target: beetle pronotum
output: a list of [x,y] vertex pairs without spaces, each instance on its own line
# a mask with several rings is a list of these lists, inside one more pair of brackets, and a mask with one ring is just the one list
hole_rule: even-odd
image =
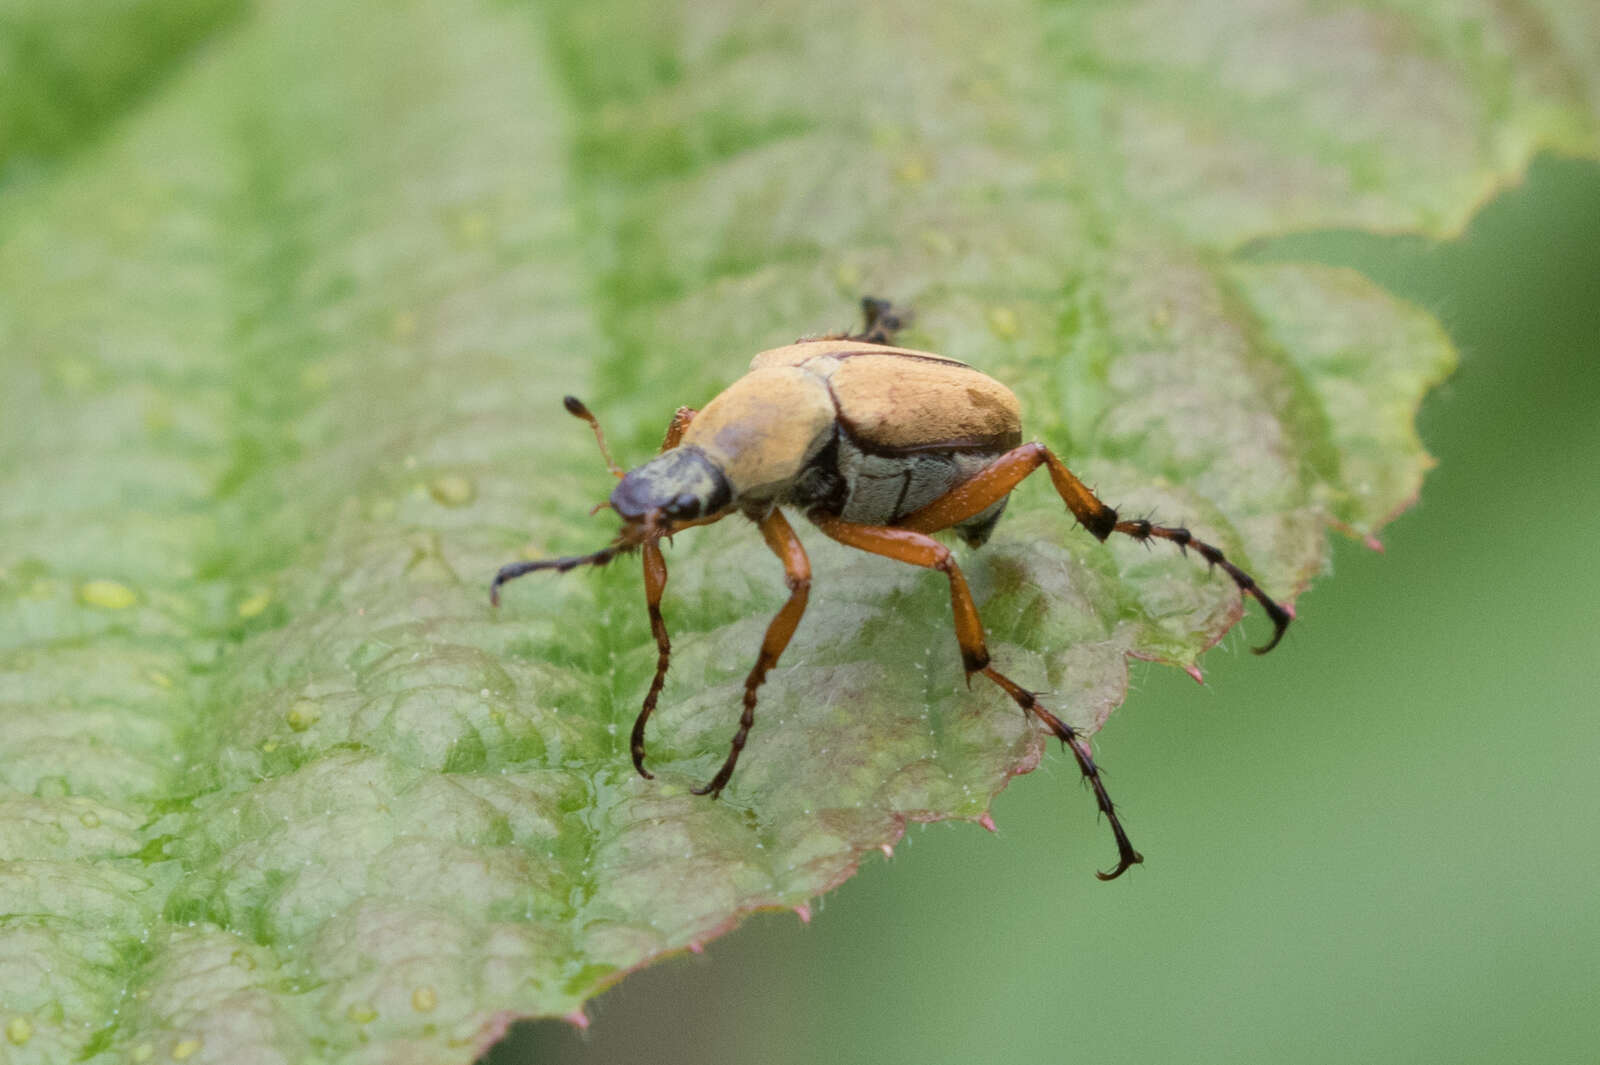
[[658,541],[679,530],[741,513],[754,522],[784,567],[790,597],[771,622],[744,687],[743,710],[726,759],[714,777],[694,793],[715,796],[727,785],[753,725],[758,690],[793,636],[806,607],[811,580],[808,557],[780,508],[795,507],[827,536],[852,547],[942,572],[949,581],[955,631],[968,678],[982,673],[1069,747],[1112,829],[1119,853],[1116,868],[1096,875],[1111,880],[1143,858],[1131,845],[1103,784],[1086,740],[991,663],[980,618],[962,572],[948,549],[930,534],[949,529],[974,548],[986,542],[1018,483],[1042,466],[1075,519],[1102,542],[1115,532],[1143,541],[1162,539],[1196,552],[1259,602],[1276,628],[1261,654],[1277,645],[1292,618],[1250,576],[1186,529],[1119,517],[1041,443],[1022,443],[1018,401],[1007,387],[954,359],[891,345],[901,323],[887,301],[864,298],[864,332],[805,340],[755,355],[749,372],[699,410],[678,408],[656,457],[626,473],[611,460],[597,419],[576,397],[565,397],[566,410],[590,423],[607,466],[619,481],[608,501],[624,523],[614,541],[594,554],[508,564],[497,571],[490,598],[498,606],[500,585],[532,571],[602,564],[636,548],[642,553],[647,611],[658,650],[657,668],[631,732],[632,762],[646,780],[644,731],[662,690],[670,661],[670,644],[660,605],[668,574]]

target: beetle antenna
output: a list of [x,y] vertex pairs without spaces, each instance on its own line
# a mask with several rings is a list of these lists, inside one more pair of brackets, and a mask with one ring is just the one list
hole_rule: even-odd
[[587,422],[593,431],[603,458],[611,473],[618,479],[624,478],[624,472],[613,460],[609,453],[602,430],[595,415],[576,396],[568,395],[563,398],[563,404],[569,413]]
[[620,540],[592,554],[531,561],[522,561],[508,564],[500,568],[491,584],[490,597],[492,606],[498,606],[500,602],[499,588],[505,583],[529,573],[548,569],[563,573],[584,565],[604,565],[617,556],[635,548],[637,543]]

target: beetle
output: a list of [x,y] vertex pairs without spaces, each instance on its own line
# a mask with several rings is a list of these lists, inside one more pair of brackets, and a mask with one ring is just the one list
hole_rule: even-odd
[[903,320],[887,300],[866,297],[863,331],[805,339],[755,355],[748,372],[701,409],[678,408],[657,456],[626,473],[610,458],[598,420],[578,399],[565,397],[566,410],[587,422],[617,483],[608,501],[623,523],[613,542],[592,554],[507,564],[493,578],[489,597],[498,606],[501,585],[530,572],[602,565],[634,549],[642,554],[646,605],[658,654],[655,673],[631,732],[634,768],[646,779],[644,734],[669,671],[670,643],[660,606],[668,576],[659,540],[683,529],[741,514],[753,521],[784,568],[789,598],[770,623],[744,687],[743,710],[728,754],[713,779],[693,792],[717,797],[729,782],[754,723],[758,691],[794,634],[807,605],[812,576],[808,557],[782,510],[795,508],[827,536],[849,546],[943,573],[949,584],[955,631],[967,677],[985,675],[1070,749],[1113,833],[1119,854],[1115,868],[1095,875],[1109,881],[1143,860],[1125,833],[1085,738],[993,665],[973,597],[950,549],[931,535],[949,529],[974,549],[986,543],[1017,484],[1042,466],[1074,519],[1102,542],[1117,532],[1141,541],[1166,540],[1222,569],[1244,594],[1257,600],[1275,627],[1261,654],[1280,643],[1292,615],[1219,550],[1181,528],[1121,516],[1092,493],[1043,443],[1022,443],[1019,403],[1010,389],[972,367],[942,355],[893,345]]

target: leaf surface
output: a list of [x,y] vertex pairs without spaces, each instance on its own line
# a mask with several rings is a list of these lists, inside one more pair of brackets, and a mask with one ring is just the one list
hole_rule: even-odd
[[[875,292],[916,307],[915,343],[973,362],[1019,392],[1029,432],[1051,444],[1116,506],[1188,524],[1288,600],[1326,565],[1329,527],[1368,537],[1415,496],[1427,460],[1411,425],[1417,402],[1454,362],[1438,325],[1350,272],[1251,258],[1248,241],[1298,228],[1365,226],[1448,234],[1539,148],[1594,152],[1598,22],[1573,6],[1260,3],[1203,19],[1184,4],[692,4],[262,3],[248,10],[173,1],[138,6],[176,28],[60,59],[71,29],[43,3],[11,5],[40,48],[6,70],[5,115],[35,131],[0,148],[0,654],[0,1002],[11,1061],[469,1062],[517,1015],[567,1015],[630,970],[716,935],[756,908],[804,906],[917,820],[980,819],[1009,778],[1038,764],[1045,742],[996,691],[965,687],[939,577],[840,549],[801,527],[816,573],[810,613],[765,689],[750,747],[720,803],[690,795],[722,759],[761,632],[785,596],[778,565],[742,520],[684,534],[669,552],[674,668],[649,736],[653,783],[631,772],[626,738],[656,659],[634,565],[514,584],[498,614],[485,601],[486,578],[506,559],[594,549],[613,526],[585,513],[611,482],[560,394],[588,398],[631,463],[644,458],[678,403],[703,404],[761,348],[848,324],[855,297]],[[1087,731],[1123,700],[1128,655],[1189,666],[1241,616],[1236,589],[1192,560],[1075,531],[1044,483],[1024,485],[990,547],[961,555],[1002,667]],[[1082,810],[1086,867],[1106,846]],[[45,92],[63,76],[79,103]]]

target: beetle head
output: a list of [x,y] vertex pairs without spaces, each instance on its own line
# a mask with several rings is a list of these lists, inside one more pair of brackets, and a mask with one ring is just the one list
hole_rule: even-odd
[[513,563],[501,568],[491,586],[491,603],[498,604],[500,586],[507,581],[539,569],[565,572],[583,565],[604,565],[620,554],[671,535],[678,528],[722,516],[732,502],[732,488],[723,470],[698,447],[688,446],[669,449],[621,477],[609,500],[609,505],[624,521],[615,541],[593,554]]
[[609,503],[628,526],[642,525],[646,527],[663,526],[662,533],[670,532],[672,525],[690,522],[723,511],[732,500],[731,486],[722,469],[698,447],[684,446],[668,450],[626,474],[612,492]]

